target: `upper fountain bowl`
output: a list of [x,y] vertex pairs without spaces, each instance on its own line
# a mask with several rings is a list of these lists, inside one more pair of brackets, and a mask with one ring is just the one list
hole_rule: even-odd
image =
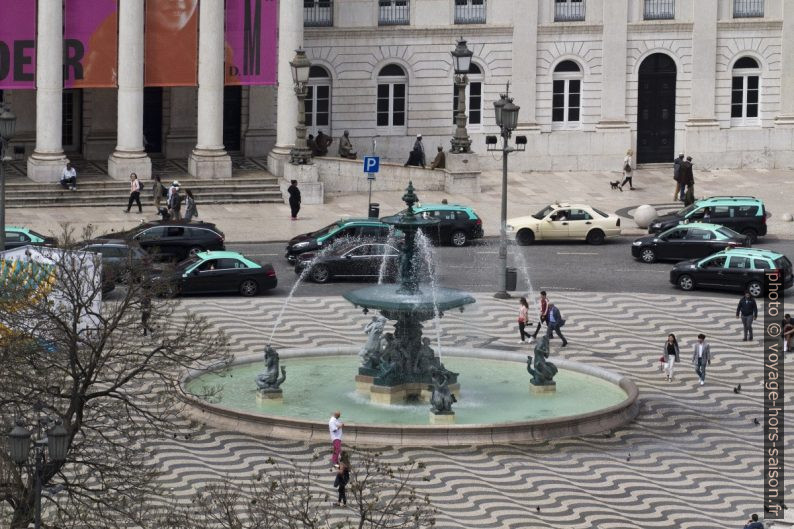
[[438,287],[432,292],[419,292],[408,294],[400,292],[398,286],[389,284],[367,287],[343,294],[344,298],[354,305],[361,308],[379,310],[392,320],[391,313],[411,313],[417,316],[425,315],[428,319],[432,317],[436,308],[440,312],[458,308],[476,301],[470,294],[454,289]]

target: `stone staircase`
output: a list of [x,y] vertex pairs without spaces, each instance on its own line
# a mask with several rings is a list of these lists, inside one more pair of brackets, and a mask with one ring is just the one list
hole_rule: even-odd
[[[74,191],[63,189],[59,183],[35,183],[24,177],[24,163],[9,164],[6,185],[6,208],[68,207],[126,207],[129,195],[129,182],[112,180],[107,174],[105,166],[79,159],[72,161],[78,173],[78,189]],[[153,173],[161,177],[167,188],[173,180],[179,180],[181,190],[189,189],[193,192],[198,204],[239,203],[261,203],[266,202],[279,203],[283,201],[278,178],[265,171],[259,160],[237,159],[234,168],[234,175],[231,179],[217,180],[202,180],[190,178],[183,167],[164,160],[153,160]],[[150,206],[153,202],[152,193],[154,180],[143,180],[145,188],[141,195],[141,204]]]

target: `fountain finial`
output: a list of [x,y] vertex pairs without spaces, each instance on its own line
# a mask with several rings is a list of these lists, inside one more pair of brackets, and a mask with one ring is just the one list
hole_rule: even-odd
[[419,199],[415,192],[412,182],[410,180],[405,193],[401,199],[409,206],[405,216],[412,217],[416,216],[413,210],[413,205],[417,203]]

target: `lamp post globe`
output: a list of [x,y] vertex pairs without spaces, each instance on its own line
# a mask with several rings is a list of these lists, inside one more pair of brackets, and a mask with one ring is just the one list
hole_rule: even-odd
[[451,51],[455,76],[454,80],[457,92],[457,106],[455,119],[456,127],[454,135],[451,141],[451,153],[471,153],[471,140],[468,135],[467,130],[466,97],[466,87],[468,83],[468,79],[467,75],[471,66],[471,60],[474,53],[466,46],[466,41],[462,38],[458,40],[455,49]]
[[56,462],[61,462],[65,461],[69,443],[69,435],[67,431],[60,420],[56,424],[56,425],[47,431],[47,436],[49,455],[50,459]]
[[296,55],[290,62],[295,91],[298,101],[298,122],[295,127],[296,131],[296,136],[295,145],[290,153],[290,163],[297,165],[302,165],[311,163],[312,152],[308,147],[306,137],[307,132],[305,122],[305,99],[307,95],[307,87],[311,66],[311,61],[307,58],[305,50],[301,48],[296,51]]
[[21,420],[17,420],[15,425],[8,435],[8,444],[11,458],[17,465],[22,465],[27,462],[29,455],[31,440],[31,432],[25,429]]
[[452,52],[454,70],[457,75],[465,75],[469,73],[473,53],[467,46],[467,41],[462,38],[458,40],[456,47]]
[[507,97],[505,94],[501,94],[499,99],[494,102],[495,120],[497,126],[501,128],[503,123],[502,118],[502,111],[507,102]]
[[296,56],[289,62],[292,70],[293,83],[297,84],[304,84],[308,82],[309,72],[311,65],[311,61],[307,58],[305,50],[301,49],[296,50]]
[[508,99],[501,109],[501,116],[502,126],[509,131],[514,131],[517,127],[520,107],[512,102],[512,100]]

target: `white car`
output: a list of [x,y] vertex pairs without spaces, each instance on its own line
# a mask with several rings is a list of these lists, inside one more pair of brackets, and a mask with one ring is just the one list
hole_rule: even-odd
[[528,245],[537,240],[557,240],[574,239],[585,240],[591,244],[602,244],[606,238],[620,236],[620,217],[583,204],[554,203],[550,205],[533,215],[508,219],[507,224],[507,232],[509,236],[514,237],[519,245]]

